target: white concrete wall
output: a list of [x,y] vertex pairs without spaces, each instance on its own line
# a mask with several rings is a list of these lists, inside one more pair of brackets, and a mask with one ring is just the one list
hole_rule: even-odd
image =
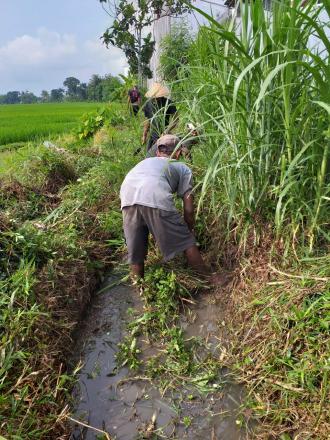
[[167,16],[163,16],[156,21],[153,26],[152,32],[155,43],[155,49],[152,57],[150,63],[150,68],[153,74],[153,78],[150,80],[148,80],[148,85],[156,81],[156,82],[160,80],[158,73],[159,62],[160,54],[160,44],[164,36],[170,33],[171,25],[171,17]]
[[[171,25],[185,18],[191,26],[192,31],[196,31],[200,25],[207,23],[207,20],[201,15],[196,12],[194,12],[178,18],[164,16],[153,23],[152,30],[155,43],[155,49],[150,63],[150,67],[153,74],[153,78],[147,82],[149,86],[153,82],[161,80],[160,79],[158,72],[160,52],[160,44],[163,37],[170,33]],[[202,0],[195,0],[194,5],[207,13],[212,15],[216,18],[223,18],[228,16],[228,8],[223,5],[225,0],[211,0],[206,2]]]

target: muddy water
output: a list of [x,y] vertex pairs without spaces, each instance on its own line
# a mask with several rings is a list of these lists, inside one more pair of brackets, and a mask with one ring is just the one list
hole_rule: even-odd
[[[134,373],[125,368],[117,369],[115,356],[118,349],[117,345],[124,336],[128,308],[141,308],[139,296],[130,286],[121,284],[104,291],[94,298],[80,331],[77,341],[76,353],[83,363],[79,376],[79,381],[73,394],[76,402],[74,417],[86,424],[110,434],[111,439],[124,440],[133,440],[145,438],[159,439],[163,438],[181,440],[185,439],[234,440],[245,439],[246,435],[237,422],[239,408],[244,390],[238,385],[231,383],[227,372],[223,371],[219,380],[220,386],[213,393],[206,395],[183,387],[162,396],[156,387],[144,377],[134,377]],[[195,303],[184,307],[181,319],[181,326],[184,330],[186,337],[197,336],[203,339],[206,349],[221,357],[225,349],[224,332],[219,330],[223,324],[220,305],[212,295],[202,295],[194,299]],[[76,424],[72,429],[71,440],[91,440],[105,438],[98,431]],[[150,347],[141,355],[147,358]],[[113,277],[106,282],[113,284]]]

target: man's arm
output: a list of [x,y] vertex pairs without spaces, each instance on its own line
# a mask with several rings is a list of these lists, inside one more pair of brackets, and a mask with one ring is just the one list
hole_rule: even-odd
[[184,215],[184,219],[187,224],[190,231],[193,231],[195,222],[194,207],[194,202],[192,192],[188,191],[184,194],[183,201]]

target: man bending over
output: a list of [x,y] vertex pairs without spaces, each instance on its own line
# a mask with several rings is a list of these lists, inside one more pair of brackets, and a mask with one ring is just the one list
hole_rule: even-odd
[[[148,238],[149,232],[153,235],[166,262],[178,254],[184,252],[190,266],[197,272],[206,276],[211,275],[203,260],[198,248],[193,234],[194,224],[194,208],[192,190],[192,173],[189,167],[178,160],[182,150],[176,148],[179,142],[179,137],[172,135],[165,135],[157,140],[157,156],[145,159],[136,165],[127,175],[122,184],[120,193],[124,230],[128,252],[128,261],[131,266],[131,271],[134,278],[144,277],[144,262],[146,258],[148,249]],[[183,219],[175,207],[173,196],[175,192],[183,201],[183,208],[184,214]],[[219,283],[216,276],[209,279],[214,283]]]

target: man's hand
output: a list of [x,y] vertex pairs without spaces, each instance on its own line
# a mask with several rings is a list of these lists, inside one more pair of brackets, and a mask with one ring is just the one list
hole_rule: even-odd
[[193,196],[191,192],[187,192],[184,196],[183,198],[184,212],[184,219],[187,224],[190,231],[193,232],[194,228],[195,221],[194,210],[194,203]]

